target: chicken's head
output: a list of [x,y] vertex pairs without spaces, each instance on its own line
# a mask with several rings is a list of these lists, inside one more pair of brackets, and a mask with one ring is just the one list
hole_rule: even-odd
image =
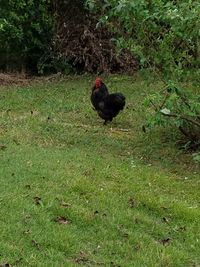
[[102,83],[102,79],[98,77],[97,77],[95,81],[95,85],[96,89],[100,89],[98,88],[100,87]]

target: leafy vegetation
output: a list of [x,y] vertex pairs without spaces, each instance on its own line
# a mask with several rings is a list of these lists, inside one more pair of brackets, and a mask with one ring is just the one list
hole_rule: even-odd
[[193,68],[199,66],[200,50],[199,36],[200,20],[200,5],[199,1],[161,1],[163,0],[151,1],[139,0],[135,1],[117,0],[109,1],[105,0],[103,1],[87,0],[86,3],[89,9],[101,14],[99,25],[102,23],[107,25],[118,35],[115,41],[119,49],[126,48],[130,49],[139,58],[141,66],[145,67],[154,66],[163,72],[173,74],[175,69],[179,71],[185,68]]
[[[51,83],[37,83],[27,87],[1,88],[0,115],[1,120],[0,135],[0,154],[1,160],[0,177],[1,181],[0,214],[1,221],[0,264],[25,267],[30,266],[131,266],[200,266],[199,251],[199,218],[200,214],[199,203],[199,166],[192,163],[190,155],[177,150],[176,141],[171,142],[170,134],[157,127],[157,130],[147,135],[142,132],[141,127],[149,109],[144,112],[142,105],[146,93],[151,94],[164,85],[158,80],[148,84],[143,76],[128,77],[122,76],[103,77],[111,91],[122,91],[127,97],[127,107],[111,125],[104,126],[91,107],[89,100],[90,90],[88,86],[94,78],[75,76]],[[193,86],[188,85],[189,90],[194,91]]]
[[51,45],[50,46],[53,35],[53,30],[54,20],[50,10],[50,0],[40,0],[36,1],[28,0],[21,0],[17,1],[11,0],[2,0],[0,4],[1,13],[0,18],[0,55],[1,59],[0,68],[8,71],[11,70],[20,70],[25,71],[31,69],[35,71],[44,54],[50,54]]
[[181,88],[177,87],[176,85],[171,82],[160,92],[155,92],[154,94],[147,97],[145,103],[147,107],[150,106],[155,110],[155,113],[149,116],[149,120],[148,127],[154,127],[155,125],[170,126],[169,129],[178,128],[188,142],[183,146],[195,149],[200,146],[200,100],[198,95],[193,92],[187,93]]
[[[200,10],[200,5],[199,1],[163,1],[159,0],[155,1],[127,1],[123,0],[103,1],[88,0],[82,1],[53,1],[49,0],[27,1],[23,0],[17,1],[10,0],[8,1],[2,0],[0,6],[1,10],[0,23],[0,49],[1,63],[0,68],[8,69],[37,67],[42,72],[45,68],[54,71],[60,71],[65,72],[65,66],[68,73],[71,69],[69,63],[76,63],[81,60],[80,65],[86,63],[89,64],[93,60],[93,71],[98,71],[98,66],[95,65],[97,55],[104,58],[100,65],[106,62],[106,66],[109,70],[109,62],[106,61],[106,56],[101,54],[103,50],[107,56],[110,50],[115,51],[115,47],[118,47],[119,54],[127,50],[137,57],[141,67],[155,67],[162,72],[167,73],[174,74],[174,68],[178,74],[187,68],[197,68],[199,65],[200,51],[199,36],[200,20],[199,16]],[[102,50],[100,44],[93,52],[90,43],[96,41],[96,36],[101,40]],[[77,44],[77,35],[81,36],[82,41],[77,48],[81,52],[76,54],[74,49],[74,40]],[[80,56],[87,50],[92,56],[84,63]],[[68,36],[65,32],[66,27],[68,31],[73,31],[73,34]],[[101,35],[106,36],[107,40],[101,39]],[[70,47],[73,53],[67,53]],[[70,40],[73,45],[68,47]],[[112,52],[109,57],[112,62]],[[88,9],[84,10],[84,3]],[[114,63],[116,66],[120,59]],[[81,44],[85,50],[81,50]],[[80,26],[82,23],[83,29]],[[74,53],[76,58],[73,58]]]

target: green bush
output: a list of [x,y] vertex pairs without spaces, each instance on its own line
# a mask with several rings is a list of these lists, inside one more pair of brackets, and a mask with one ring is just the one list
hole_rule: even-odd
[[36,71],[38,62],[44,54],[49,54],[51,41],[53,34],[53,30],[54,20],[50,10],[51,5],[50,0],[21,0],[17,1],[13,0],[1,0],[0,7],[1,12],[0,17],[0,54],[1,60],[0,69],[11,70],[15,69],[22,70],[28,67]]
[[145,106],[146,108],[150,107],[153,108],[153,112],[149,112],[147,127],[152,128],[157,125],[162,126],[170,126],[169,128],[173,130],[178,129],[184,137],[186,149],[187,148],[197,149],[200,145],[200,99],[199,95],[194,93],[188,92],[182,88],[179,87],[170,81],[164,89],[147,97],[145,101]]
[[174,73],[174,67],[179,69],[188,68],[194,68],[200,65],[200,44],[199,40],[200,18],[200,2],[196,0],[169,1],[163,0],[148,1],[144,0],[114,0],[110,1],[106,0],[101,1],[95,0],[86,0],[86,4],[90,10],[100,15],[98,26],[103,23],[108,25],[116,34],[115,42],[119,49],[128,48],[139,58],[141,66],[146,67],[151,66],[159,68],[160,70]]

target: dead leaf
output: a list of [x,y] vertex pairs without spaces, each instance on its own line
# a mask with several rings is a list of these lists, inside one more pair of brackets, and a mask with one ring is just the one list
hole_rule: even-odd
[[121,266],[111,261],[110,264],[110,266],[115,267],[121,267]]
[[129,239],[129,234],[127,233],[123,233],[122,237],[127,239],[128,237]]
[[28,228],[28,230],[24,230],[23,233],[23,234],[27,235],[32,233],[31,232]]
[[125,231],[124,227],[125,226],[121,224],[117,226],[117,228],[123,238],[129,238],[129,234]]
[[4,150],[3,151],[8,147],[4,145],[0,145],[0,150]]
[[[105,266],[105,263],[103,262],[98,262],[94,260],[88,258],[88,257],[84,251],[80,251],[80,252],[79,256],[74,259],[75,261],[75,263],[82,265],[98,266]],[[120,267],[119,265],[118,267]]]
[[186,227],[187,226],[182,226],[184,227],[180,227],[176,230],[180,232],[185,232],[187,230]]
[[66,217],[62,216],[57,216],[57,219],[56,217],[55,222],[59,223],[60,224],[64,224],[65,225],[70,223],[70,222]]
[[2,263],[4,264],[0,264],[0,267],[13,267],[8,263]]
[[41,198],[36,196],[35,198],[34,196],[34,201],[36,205],[41,205],[41,201],[42,199]]
[[169,220],[165,217],[162,218],[165,223],[169,223]]
[[88,258],[87,256],[86,258],[86,254],[82,251],[80,251],[80,255],[76,258],[75,257],[75,262],[79,264],[84,264],[90,261]]
[[159,241],[162,245],[166,246],[170,244],[171,240],[171,238],[165,238],[167,239],[163,239]]
[[136,204],[135,199],[134,198],[130,198],[128,201],[128,203],[130,208],[134,208]]
[[124,225],[123,224],[119,224],[118,226],[117,224],[117,229],[120,231],[124,229]]
[[31,240],[32,245],[36,247],[38,249],[40,249],[40,247],[39,243],[35,240]]
[[164,210],[168,210],[168,207],[163,206],[159,207]]
[[31,218],[31,216],[29,215],[25,215],[23,218],[23,222],[26,224],[28,224]]
[[13,138],[13,142],[17,145],[20,145],[20,142],[18,140],[14,139]]
[[64,201],[61,201],[60,204],[61,207],[70,207],[72,205]]

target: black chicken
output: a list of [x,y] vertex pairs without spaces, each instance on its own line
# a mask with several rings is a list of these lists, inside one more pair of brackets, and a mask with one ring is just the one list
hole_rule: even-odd
[[99,116],[104,120],[104,125],[106,125],[107,121],[112,121],[113,118],[116,117],[120,110],[124,110],[123,109],[125,105],[125,96],[121,93],[115,93],[109,94],[108,90],[106,86],[102,81],[101,78],[96,78],[95,83],[95,84],[92,89],[91,100],[92,103]]

